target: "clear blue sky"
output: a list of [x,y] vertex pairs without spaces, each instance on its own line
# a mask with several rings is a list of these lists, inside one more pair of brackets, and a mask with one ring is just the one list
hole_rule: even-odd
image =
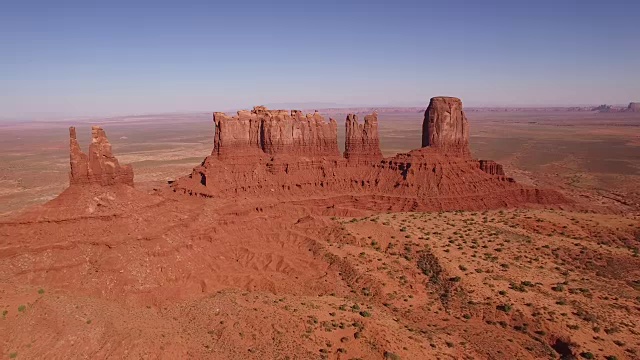
[[257,104],[322,102],[350,105],[426,105],[432,95],[460,96],[467,106],[490,105],[552,105],[622,103],[640,99],[640,1],[541,0],[533,1],[374,1],[115,1],[60,1],[0,0],[0,117],[67,115],[105,115],[178,111],[202,111],[225,110]]

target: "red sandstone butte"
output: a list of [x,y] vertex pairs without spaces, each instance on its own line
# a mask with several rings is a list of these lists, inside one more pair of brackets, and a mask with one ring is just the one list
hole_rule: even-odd
[[213,117],[216,129],[213,154],[219,157],[232,156],[247,156],[261,157],[267,155],[328,156],[339,156],[337,141],[337,122],[331,118],[328,122],[318,113],[303,115],[301,111],[294,110],[290,112],[283,110],[269,110],[262,106],[257,106],[251,111],[238,111],[237,116],[232,117],[220,112],[214,113]]
[[344,157],[349,160],[363,160],[380,161],[383,157],[379,146],[378,127],[377,113],[374,112],[373,114],[364,116],[364,124],[358,124],[357,115],[353,114],[347,115],[346,122],[346,133]]
[[501,165],[488,160],[480,161],[472,158],[469,149],[469,127],[459,99],[439,97],[432,99],[423,124],[423,147],[405,154],[383,159],[379,146],[378,126],[376,113],[366,116],[362,125],[353,114],[347,116],[344,158],[337,152],[337,133],[334,120],[327,122],[317,113],[304,116],[298,111],[268,110],[263,107],[256,107],[251,111],[242,111],[234,118],[215,112],[214,119],[216,125],[213,152],[188,176],[180,178],[172,184],[173,191],[191,195],[219,198],[243,196],[287,198],[296,201],[323,203],[329,207],[347,203],[372,210],[401,211],[424,211],[470,209],[476,210],[530,204],[555,204],[567,201],[556,191],[538,189],[518,184],[505,176]]
[[640,102],[630,102],[626,110],[628,112],[640,112]]
[[469,146],[469,125],[465,114],[462,108],[462,103],[460,99],[453,97],[435,97],[431,99],[424,116],[422,143],[423,147],[430,147],[439,149],[443,153],[448,153],[466,156],[470,155]]
[[105,186],[121,184],[133,186],[133,168],[129,165],[120,165],[118,161],[112,153],[112,148],[103,129],[97,126],[92,126],[92,141],[89,147],[88,156],[82,152],[76,137],[76,131],[75,127],[70,127],[70,172],[69,176],[70,180],[70,185],[98,185]]

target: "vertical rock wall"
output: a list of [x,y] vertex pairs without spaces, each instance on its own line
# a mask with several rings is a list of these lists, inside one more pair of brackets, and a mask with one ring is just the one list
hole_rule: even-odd
[[228,156],[243,154],[265,155],[334,156],[340,156],[337,141],[337,122],[331,118],[328,123],[318,112],[305,115],[297,110],[288,111],[282,110],[269,110],[262,106],[257,106],[251,111],[239,111],[237,116],[231,117],[221,113],[214,113],[214,121],[216,126],[213,155]]
[[363,160],[378,161],[383,158],[380,148],[379,142],[377,113],[374,112],[373,114],[364,116],[364,124],[359,124],[356,114],[351,114],[347,115],[346,122],[345,150],[344,157],[349,160]]
[[429,147],[437,149],[444,154],[448,154],[464,156],[470,156],[469,145],[469,127],[467,119],[462,107],[462,103],[460,99],[453,97],[435,97],[430,100],[429,106],[425,112],[422,133],[422,147]]
[[89,185],[94,184],[104,186],[122,184],[133,186],[133,168],[129,165],[120,165],[118,161],[112,153],[112,148],[103,129],[97,126],[92,126],[92,141],[89,147],[88,155],[82,152],[76,137],[76,129],[70,126],[70,185]]

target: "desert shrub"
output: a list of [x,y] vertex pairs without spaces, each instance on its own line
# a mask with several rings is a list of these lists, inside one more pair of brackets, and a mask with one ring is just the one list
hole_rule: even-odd
[[384,354],[384,359],[389,360],[400,360],[401,358],[400,356],[394,353],[389,351],[385,351]]
[[612,334],[616,333],[620,331],[619,328],[615,327],[611,327],[613,328],[606,328],[604,329],[605,333],[609,335]]

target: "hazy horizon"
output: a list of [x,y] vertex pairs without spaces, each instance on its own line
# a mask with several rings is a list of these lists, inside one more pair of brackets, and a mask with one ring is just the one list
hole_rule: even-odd
[[[426,109],[429,102],[427,101],[421,105],[382,105],[360,104],[337,104],[327,103],[323,106],[313,106],[312,103],[296,103],[257,104],[233,108],[202,110],[204,109],[194,110],[158,111],[145,111],[126,113],[93,113],[71,114],[35,114],[12,117],[8,117],[0,115],[0,122],[31,121],[50,121],[54,122],[58,121],[73,120],[86,121],[100,119],[104,120],[131,117],[182,115],[186,115],[205,114],[209,115],[215,112],[223,112],[232,114],[240,110],[250,110],[255,106],[265,106],[270,109],[300,110],[309,111],[317,110],[338,109],[365,108],[373,109],[378,108],[400,109],[407,108],[421,108]],[[465,109],[486,109],[499,108],[510,109],[515,108],[520,109],[533,108],[559,108],[584,107],[595,107],[601,104],[589,104],[529,105],[525,104],[505,105],[496,104],[492,105],[464,106]],[[605,104],[618,108],[623,108],[628,106],[628,104]]]
[[24,1],[6,4],[0,16],[1,73],[0,92],[0,119],[23,119],[223,111],[263,104],[334,104],[338,107],[426,107],[431,96],[446,95],[460,97],[466,107],[507,107],[623,105],[640,100],[640,83],[635,76],[640,59],[638,15],[640,3],[617,2],[544,1],[530,2],[496,1],[461,1],[454,4],[433,1],[339,2],[248,1],[231,3],[142,1],[132,2],[113,1],[108,3]]

